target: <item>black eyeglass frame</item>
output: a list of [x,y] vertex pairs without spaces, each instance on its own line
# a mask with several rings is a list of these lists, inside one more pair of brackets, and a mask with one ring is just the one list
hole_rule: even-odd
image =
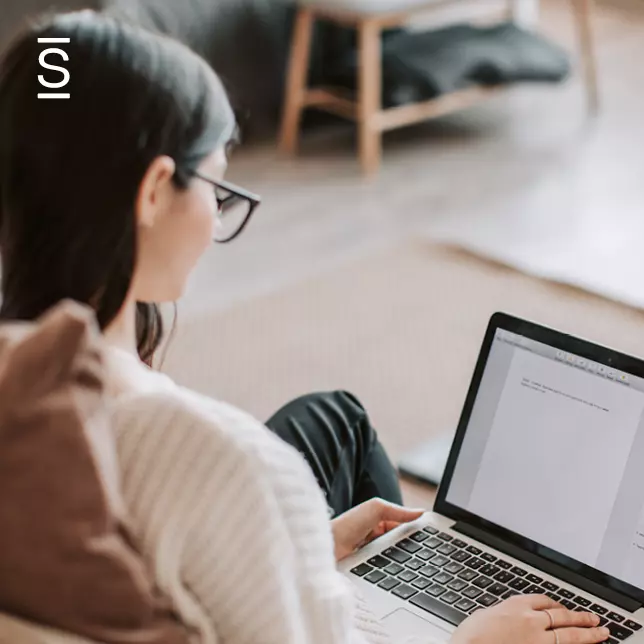
[[249,207],[248,212],[238,228],[230,237],[221,240],[213,239],[217,243],[230,243],[240,235],[249,223],[252,216],[257,208],[261,203],[261,198],[260,196],[232,183],[222,180],[214,180],[199,173],[195,172],[193,176],[212,185],[215,189],[219,188],[230,193],[229,196],[222,199],[215,193],[218,207],[221,212],[224,212],[228,203],[232,200],[241,199],[249,203]]

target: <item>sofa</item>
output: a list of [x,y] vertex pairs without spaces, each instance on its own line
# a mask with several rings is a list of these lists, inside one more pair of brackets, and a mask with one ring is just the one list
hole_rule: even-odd
[[289,0],[61,0],[2,0],[2,19],[0,23],[0,49],[5,47],[13,33],[17,31],[26,18],[54,8],[61,11],[85,8],[101,9],[130,18],[144,26],[162,31],[185,42],[208,60],[221,76],[229,92],[246,138],[256,138],[274,132],[282,102],[284,72],[288,53],[292,7]]

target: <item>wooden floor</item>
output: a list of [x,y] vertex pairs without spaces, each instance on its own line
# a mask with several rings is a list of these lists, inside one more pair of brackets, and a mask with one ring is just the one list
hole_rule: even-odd
[[[263,195],[264,202],[250,228],[230,247],[214,247],[203,262],[179,313],[186,318],[271,291],[411,237],[430,235],[444,224],[469,226],[474,218],[484,218],[504,233],[537,239],[547,253],[549,235],[557,235],[558,227],[573,239],[586,234],[585,222],[602,220],[607,230],[619,231],[637,251],[644,238],[644,7],[638,11],[636,3],[599,1],[597,29],[603,98],[602,114],[596,119],[587,119],[580,79],[574,78],[563,86],[542,86],[515,88],[468,112],[387,135],[385,143],[383,170],[375,180],[363,180],[355,155],[355,136],[350,126],[305,136],[301,157],[293,160],[281,159],[272,144],[242,152],[231,164],[229,178]],[[543,31],[569,47],[575,43],[567,0],[546,0],[543,15]],[[428,503],[425,488],[406,487],[409,503]]]

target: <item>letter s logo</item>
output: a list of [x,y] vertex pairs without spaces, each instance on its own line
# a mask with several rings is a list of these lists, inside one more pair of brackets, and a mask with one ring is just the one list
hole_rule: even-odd
[[53,88],[55,89],[64,87],[70,81],[70,74],[68,70],[63,67],[47,63],[45,59],[48,54],[59,54],[65,62],[69,61],[69,56],[64,50],[56,48],[49,48],[40,53],[39,62],[42,67],[59,72],[63,74],[63,80],[54,83],[46,81],[43,75],[39,75],[38,79],[41,85],[48,88]]

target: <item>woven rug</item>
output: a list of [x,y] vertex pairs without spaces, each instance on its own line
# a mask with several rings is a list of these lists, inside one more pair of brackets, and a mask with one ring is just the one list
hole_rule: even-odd
[[495,310],[504,310],[636,354],[644,355],[644,313],[577,290],[538,280],[451,248],[421,243],[410,243],[349,265],[274,294],[242,303],[221,313],[181,319],[163,368],[185,385],[232,403],[264,419],[289,399],[307,391],[340,388],[349,389],[363,400],[388,449],[394,457],[430,436],[453,427],[457,421],[487,321]]

